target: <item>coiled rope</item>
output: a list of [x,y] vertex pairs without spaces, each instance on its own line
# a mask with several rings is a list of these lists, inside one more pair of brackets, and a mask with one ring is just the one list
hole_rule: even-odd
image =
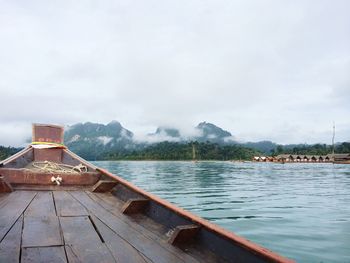
[[81,173],[86,172],[88,171],[88,167],[82,164],[81,164],[74,166],[63,164],[47,161],[43,161],[45,162],[34,162],[33,161],[32,166],[37,169],[41,172],[56,173],[73,173],[77,174]]

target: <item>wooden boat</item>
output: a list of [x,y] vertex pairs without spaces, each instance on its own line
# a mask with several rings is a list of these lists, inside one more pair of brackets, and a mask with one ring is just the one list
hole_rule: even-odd
[[51,125],[33,125],[33,143],[18,153],[0,163],[0,262],[144,262],[148,263],[173,262],[291,262],[292,261],[268,250],[188,212],[137,187],[125,180],[80,158],[63,146],[63,127]]

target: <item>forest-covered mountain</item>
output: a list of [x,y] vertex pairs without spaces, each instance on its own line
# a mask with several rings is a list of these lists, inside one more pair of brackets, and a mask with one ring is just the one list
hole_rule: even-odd
[[67,128],[65,134],[65,144],[74,152],[90,160],[105,158],[106,154],[114,153],[125,154],[134,151],[140,151],[156,143],[168,141],[171,142],[176,142],[184,144],[194,141],[216,143],[220,145],[226,144],[234,142],[230,133],[215,125],[210,123],[204,122],[199,123],[194,129],[193,135],[191,136],[181,134],[180,130],[176,128],[166,127],[160,127],[153,133],[147,135],[144,140],[136,140],[133,133],[124,127],[117,121],[113,121],[106,125],[97,123],[86,122],[88,123],[78,123]]
[[153,139],[158,138],[158,141],[162,141],[169,140],[167,141],[187,142],[192,141],[205,142],[209,141],[221,144],[230,143],[234,142],[233,138],[231,133],[211,123],[205,122],[201,122],[195,127],[193,129],[192,135],[186,135],[182,134],[180,130],[176,128],[172,127],[158,127],[155,133],[149,134]]
[[65,143],[69,148],[71,150],[86,159],[93,160],[98,159],[107,152],[117,152],[131,150],[138,148],[133,139],[133,133],[125,128],[117,121],[112,121],[106,125],[102,124],[86,122],[88,123],[79,123],[69,127],[66,129],[64,137]]
[[[332,152],[332,146],[323,144],[307,145],[302,144],[298,145],[278,145],[270,141],[240,143],[235,140],[231,133],[211,123],[206,122],[202,122],[193,128],[192,135],[188,135],[182,134],[181,130],[173,127],[158,127],[155,132],[147,135],[143,140],[136,140],[134,134],[129,130],[125,128],[117,121],[113,121],[105,125],[97,123],[80,123],[67,127],[65,133],[65,144],[74,152],[86,159],[90,160],[113,159],[148,159],[187,160],[193,158],[193,145],[195,146],[195,150],[198,154],[195,158],[202,159],[207,159],[224,160],[232,158],[235,159],[248,159],[253,155],[275,155],[283,153],[294,154],[317,154],[322,155]],[[4,147],[0,146],[0,160],[6,158],[21,149],[19,148]],[[335,153],[346,153],[350,152],[350,143],[344,142],[335,146]]]

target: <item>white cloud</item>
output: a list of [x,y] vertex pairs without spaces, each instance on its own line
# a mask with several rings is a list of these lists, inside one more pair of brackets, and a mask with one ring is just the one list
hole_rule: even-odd
[[[286,143],[329,141],[328,134],[334,120],[345,131],[350,131],[349,113],[350,87],[350,20],[348,14],[350,4],[347,0],[325,1],[223,1],[198,1],[104,1],[100,2],[64,1],[55,2],[36,0],[29,2],[0,0],[0,105],[2,113],[0,117],[0,145],[20,145],[30,134],[30,122],[69,124],[87,121],[105,123],[116,118],[139,137],[163,125],[179,127],[186,134],[193,126],[202,121],[210,121],[230,131],[237,139],[250,140],[268,139]],[[338,131],[338,141],[350,140],[349,133]]]
[[104,136],[98,136],[100,137],[96,137],[102,142],[103,145],[107,145],[113,138],[112,137]]

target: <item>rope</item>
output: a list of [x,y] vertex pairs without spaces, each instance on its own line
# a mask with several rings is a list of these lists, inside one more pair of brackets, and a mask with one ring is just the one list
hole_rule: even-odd
[[47,161],[43,161],[45,162],[34,162],[33,161],[32,166],[42,172],[57,173],[73,173],[77,174],[85,172],[89,171],[88,170],[87,166],[85,166],[82,164],[81,164],[74,166]]

